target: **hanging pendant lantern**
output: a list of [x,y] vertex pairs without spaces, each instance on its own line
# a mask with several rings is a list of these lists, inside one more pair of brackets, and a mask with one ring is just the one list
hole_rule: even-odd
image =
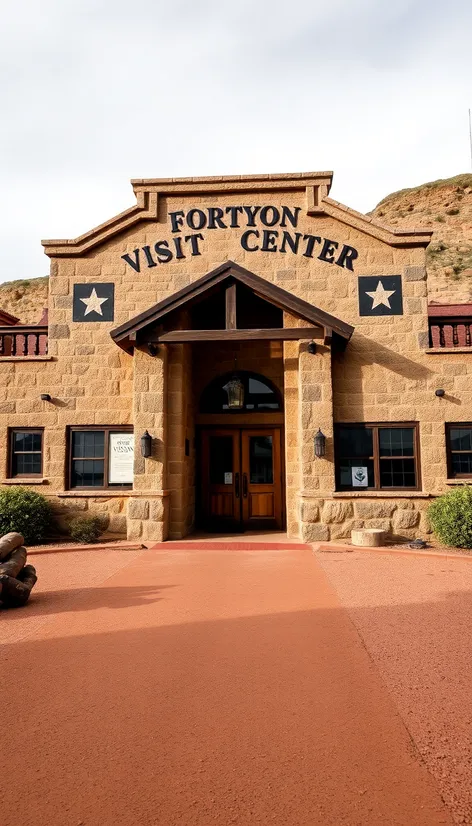
[[228,408],[233,410],[238,409],[242,409],[244,406],[244,387],[243,383],[237,374],[236,373],[224,387],[228,397]]

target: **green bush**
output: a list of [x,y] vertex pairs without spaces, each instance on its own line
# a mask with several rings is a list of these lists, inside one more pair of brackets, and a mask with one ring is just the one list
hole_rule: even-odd
[[472,488],[467,485],[463,485],[437,498],[430,506],[428,510],[428,515],[431,526],[437,537],[446,545],[464,548],[472,548]]
[[0,536],[12,531],[20,532],[23,536],[27,545],[41,542],[46,534],[51,522],[51,508],[47,499],[42,495],[31,489],[20,486],[13,486],[0,489]]
[[72,538],[77,541],[85,544],[92,543],[99,537],[102,532],[102,520],[97,516],[82,517],[77,517],[72,520],[69,525],[69,531]]

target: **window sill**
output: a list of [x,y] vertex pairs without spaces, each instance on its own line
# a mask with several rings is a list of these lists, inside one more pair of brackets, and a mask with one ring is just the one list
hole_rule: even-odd
[[468,477],[470,478],[458,478],[446,479],[446,484],[449,485],[472,485],[472,477]]
[[399,490],[385,491],[372,491],[336,491],[331,495],[335,498],[414,498],[430,498],[431,494],[424,492],[407,490],[403,491]]
[[17,478],[12,478],[6,479],[0,482],[1,485],[24,485],[28,486],[33,485],[42,485],[49,484],[48,479],[44,478],[29,478],[19,477]]
[[110,490],[96,489],[98,490],[89,489],[85,490],[81,489],[82,490],[75,490],[59,492],[56,495],[60,498],[93,498],[104,497],[104,498],[128,496],[133,493],[132,489],[125,489],[120,491],[114,490]]

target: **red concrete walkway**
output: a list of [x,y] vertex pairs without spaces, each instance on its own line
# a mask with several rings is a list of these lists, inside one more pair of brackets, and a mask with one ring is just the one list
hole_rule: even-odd
[[451,826],[451,819],[349,617],[341,607],[316,558],[309,551],[293,550],[270,552],[183,552],[147,551],[132,559],[123,553],[123,567],[82,591],[77,589],[26,635],[26,612],[37,618],[42,595],[24,609],[21,640],[2,647],[2,727],[0,823],[4,826],[217,826],[265,824],[280,826]]

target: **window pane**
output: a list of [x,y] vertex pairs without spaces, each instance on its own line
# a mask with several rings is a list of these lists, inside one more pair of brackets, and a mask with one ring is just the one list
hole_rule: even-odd
[[209,472],[211,484],[233,484],[233,438],[230,436],[211,436],[209,450]]
[[347,459],[341,458],[339,468],[339,479],[340,485],[344,488],[354,488],[352,481],[352,467],[367,467],[368,477],[368,482],[367,487],[374,487],[374,464],[373,460],[366,457],[357,457],[353,459]]
[[272,394],[273,392],[271,388],[267,385],[261,381],[250,376],[249,381],[249,393],[266,394]]
[[339,432],[339,452],[341,456],[354,457],[373,456],[373,440],[371,428],[358,427],[346,428],[342,427]]
[[42,438],[40,433],[33,433],[25,431],[14,432],[13,446],[13,450],[18,452],[29,451],[41,451],[41,440]]
[[451,454],[452,466],[452,470],[453,474],[472,474],[472,453],[455,453]]
[[75,458],[104,458],[104,431],[73,431],[72,436],[72,456]]
[[24,454],[15,454],[13,457],[13,464],[12,471],[13,475],[29,475],[34,474],[41,475],[41,453],[26,453]]
[[251,484],[273,484],[273,455],[272,436],[252,436],[249,440],[249,450],[250,480]]
[[395,487],[395,488],[410,487],[416,487],[416,479],[414,459],[380,459],[380,484],[382,488]]
[[451,450],[464,450],[468,451],[472,450],[472,428],[451,428],[449,432],[450,434],[450,444]]
[[74,460],[72,463],[72,472],[71,487],[103,487],[104,483],[104,460],[88,460]]
[[379,440],[380,456],[398,456],[405,455],[410,456],[414,455],[413,438],[414,428],[379,428]]

